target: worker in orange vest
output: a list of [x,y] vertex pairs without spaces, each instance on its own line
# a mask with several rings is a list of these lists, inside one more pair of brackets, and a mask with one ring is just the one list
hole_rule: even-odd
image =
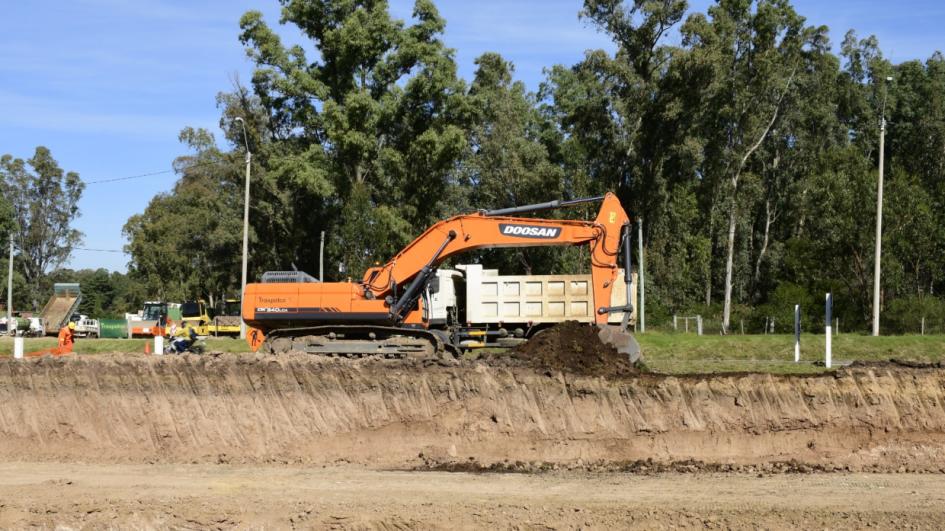
[[74,331],[76,326],[75,323],[70,321],[67,325],[61,328],[58,335],[58,345],[60,354],[72,352],[74,341]]

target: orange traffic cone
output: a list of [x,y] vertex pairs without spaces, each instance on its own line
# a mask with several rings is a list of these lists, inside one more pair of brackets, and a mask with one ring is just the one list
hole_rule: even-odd
[[150,348],[150,342],[146,342],[145,345],[145,354],[148,355],[151,353]]

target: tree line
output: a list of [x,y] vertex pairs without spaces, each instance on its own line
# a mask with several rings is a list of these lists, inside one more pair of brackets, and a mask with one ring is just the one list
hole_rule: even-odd
[[[247,12],[240,21],[238,37],[256,67],[248,86],[234,78],[232,90],[219,94],[221,140],[204,129],[185,128],[179,137],[189,151],[174,162],[180,177],[172,191],[155,197],[144,212],[127,220],[129,275],[149,296],[170,298],[221,297],[238,292],[245,144],[252,154],[250,280],[271,269],[317,270],[320,232],[326,231],[326,280],[357,278],[371,264],[383,262],[431,223],[455,213],[616,192],[629,212],[644,221],[649,319],[659,321],[674,313],[715,316],[728,328],[741,321],[758,330],[768,315],[788,326],[796,302],[804,306],[809,327],[815,328],[824,292],[834,292],[836,314],[852,329],[867,329],[870,320],[879,129],[883,108],[887,121],[882,293],[885,331],[915,330],[919,318],[944,319],[942,262],[945,144],[945,56],[895,63],[884,57],[877,39],[846,32],[834,54],[827,26],[812,25],[785,0],[718,0],[704,12],[691,12],[684,0],[585,0],[577,16],[612,39],[615,51],[588,50],[576,65],[549,65],[536,92],[515,79],[514,65],[494,51],[479,56],[472,80],[460,79],[454,53],[442,40],[446,23],[431,0],[416,0],[410,21],[396,19],[382,0],[282,0],[282,22],[295,28],[305,42],[286,43],[258,11]],[[511,249],[464,256],[511,273],[579,272],[587,267],[579,249]],[[553,215],[588,215],[592,207]]]

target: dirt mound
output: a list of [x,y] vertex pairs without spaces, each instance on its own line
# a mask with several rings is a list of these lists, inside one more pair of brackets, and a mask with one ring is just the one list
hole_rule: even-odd
[[574,321],[567,321],[540,332],[528,341],[512,350],[510,356],[536,368],[556,370],[586,376],[625,377],[637,374],[638,370],[631,364],[627,356],[619,354],[612,346],[602,343],[594,327]]

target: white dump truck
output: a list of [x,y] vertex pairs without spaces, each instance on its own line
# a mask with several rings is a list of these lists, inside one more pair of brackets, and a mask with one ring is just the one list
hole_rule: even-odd
[[[496,269],[483,269],[482,264],[457,265],[454,269],[439,269],[429,288],[430,313],[428,317],[431,328],[455,324],[462,325],[462,337],[453,338],[454,343],[465,348],[498,347],[514,346],[550,326],[568,320],[589,323],[594,321],[594,308],[590,274],[566,275],[500,275]],[[611,306],[617,307],[626,305],[627,292],[622,268],[612,292]],[[620,324],[624,318],[622,311],[609,314],[610,324]],[[631,298],[636,299],[636,273],[631,276]],[[635,324],[636,312],[635,307],[629,318],[629,324]]]

